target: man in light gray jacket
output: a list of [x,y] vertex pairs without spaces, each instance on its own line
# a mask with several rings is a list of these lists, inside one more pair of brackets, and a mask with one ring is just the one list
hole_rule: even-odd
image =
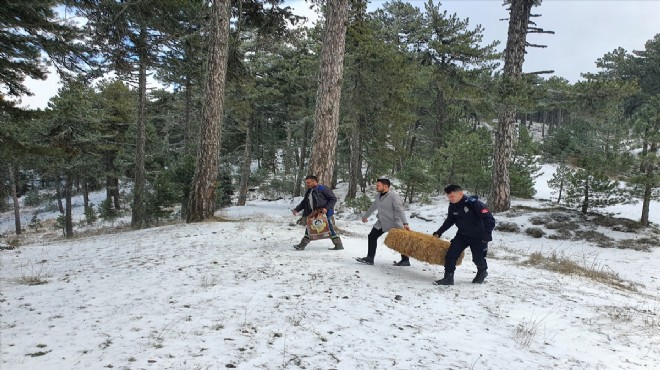
[[[383,178],[379,178],[376,183],[376,189],[378,193],[374,201],[368,210],[362,217],[362,222],[368,222],[368,217],[376,210],[378,221],[374,225],[368,237],[368,253],[367,257],[356,258],[357,262],[373,265],[377,247],[377,239],[390,229],[395,228],[402,228],[406,230],[410,230],[407,219],[404,212],[403,203],[398,194],[390,191],[391,183],[389,179]],[[401,261],[398,262],[394,261],[394,266],[410,266],[409,257],[401,254]]]

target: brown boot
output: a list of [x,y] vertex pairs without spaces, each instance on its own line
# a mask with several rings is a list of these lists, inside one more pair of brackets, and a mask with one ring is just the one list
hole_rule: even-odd
[[310,243],[311,239],[306,236],[302,238],[300,243],[296,245],[292,246],[297,250],[304,250],[306,246]]
[[336,237],[336,238],[331,239],[334,245],[334,248],[329,248],[329,250],[343,250],[344,248],[341,240],[340,237]]

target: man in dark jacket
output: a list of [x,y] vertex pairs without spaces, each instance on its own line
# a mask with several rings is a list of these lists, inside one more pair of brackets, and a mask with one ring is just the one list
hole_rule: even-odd
[[462,252],[469,246],[472,253],[473,261],[477,267],[478,271],[472,282],[481,284],[488,275],[486,258],[488,249],[488,242],[492,240],[492,232],[495,226],[495,219],[484,203],[474,196],[470,197],[465,196],[461,187],[457,185],[449,185],[444,190],[450,202],[447,218],[439,229],[433,235],[439,238],[442,234],[452,226],[456,225],[458,229],[455,237],[451,240],[451,244],[445,258],[445,270],[443,279],[435,281],[436,285],[453,285],[456,263]]
[[[328,250],[344,250],[341,239],[337,234],[334,227],[333,222],[334,207],[338,199],[329,187],[319,184],[316,176],[310,175],[305,178],[305,183],[307,190],[302,200],[292,211],[295,216],[302,210],[305,218],[315,211],[326,214],[331,235],[331,239],[335,247]],[[293,246],[297,250],[304,250],[311,240],[306,229],[305,234],[300,243]]]

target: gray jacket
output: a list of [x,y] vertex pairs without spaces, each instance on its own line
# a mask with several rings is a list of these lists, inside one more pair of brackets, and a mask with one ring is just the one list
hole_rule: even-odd
[[408,224],[406,216],[404,212],[403,203],[398,194],[391,191],[385,194],[378,193],[375,200],[367,211],[362,217],[367,219],[374,211],[378,211],[376,217],[379,219],[373,227],[377,229],[382,229],[383,232],[387,232],[389,229],[396,228],[403,228],[403,225]]

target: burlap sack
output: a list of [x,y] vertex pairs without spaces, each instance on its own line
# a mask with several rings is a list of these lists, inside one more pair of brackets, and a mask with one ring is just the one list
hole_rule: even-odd
[[[445,257],[450,245],[449,241],[439,239],[431,235],[413,231],[408,231],[401,229],[390,229],[383,243],[390,248],[404,255],[432,264],[444,265],[445,261]],[[456,265],[461,265],[464,255],[464,251],[458,259]]]
[[307,218],[307,226],[308,235],[311,240],[317,240],[329,238],[331,237],[331,234],[327,217],[324,213],[317,213],[315,212]]

